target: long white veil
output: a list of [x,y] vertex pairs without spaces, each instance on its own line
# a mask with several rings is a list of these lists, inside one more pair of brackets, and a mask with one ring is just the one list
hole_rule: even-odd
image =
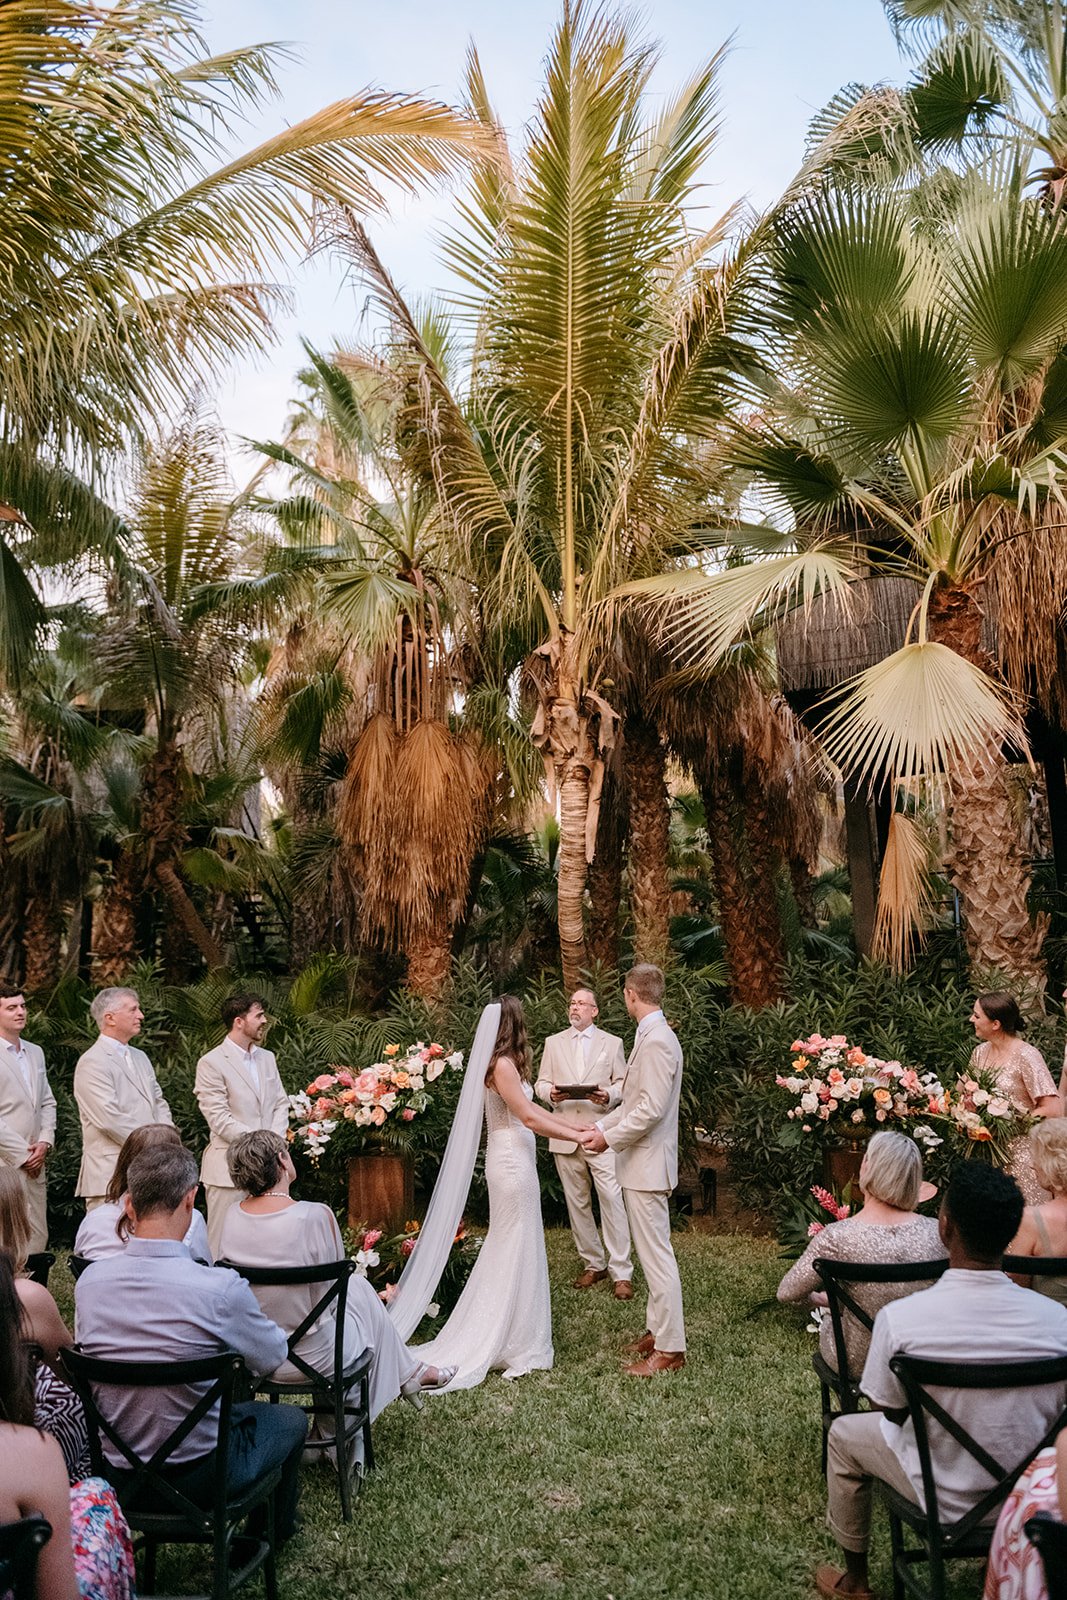
[[480,1141],[484,1107],[484,1083],[499,1029],[500,1005],[493,1002],[484,1009],[470,1051],[452,1125],[439,1172],[418,1241],[403,1270],[387,1310],[402,1339],[409,1339],[423,1318],[439,1284],[467,1199]]

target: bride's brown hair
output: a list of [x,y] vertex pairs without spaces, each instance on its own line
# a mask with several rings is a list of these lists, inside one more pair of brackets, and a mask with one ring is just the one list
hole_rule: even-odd
[[506,1057],[512,1061],[521,1079],[531,1082],[531,1053],[522,1003],[513,995],[501,995],[497,1001],[501,1009],[498,1031],[485,1081],[488,1085],[492,1077],[497,1060]]

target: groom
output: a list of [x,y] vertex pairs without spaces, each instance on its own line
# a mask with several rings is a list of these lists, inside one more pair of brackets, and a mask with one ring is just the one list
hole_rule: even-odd
[[621,1090],[621,1104],[598,1122],[585,1147],[591,1152],[613,1149],[633,1239],[649,1290],[646,1334],[630,1348],[639,1359],[624,1369],[628,1375],[646,1377],[684,1367],[686,1348],[680,1278],[670,1238],[669,1197],[677,1182],[679,1105],[682,1071],[682,1049],[661,1008],[665,985],[663,971],[650,964],[638,964],[624,979],[624,1001],[638,1028]]

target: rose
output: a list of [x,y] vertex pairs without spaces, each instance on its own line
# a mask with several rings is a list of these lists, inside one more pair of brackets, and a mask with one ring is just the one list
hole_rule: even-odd
[[400,1111],[402,1120],[407,1121],[413,1120],[416,1114],[415,1110],[409,1106]]
[[847,1091],[850,1098],[857,1098],[861,1095],[864,1086],[862,1079],[854,1077],[848,1080],[846,1086]]
[[392,1081],[397,1088],[406,1088],[410,1086],[411,1081],[408,1073],[403,1071],[397,1071],[392,1076]]
[[981,1088],[976,1089],[971,1097],[976,1108],[982,1107],[987,1104],[991,1097],[988,1091]]
[[387,1121],[387,1111],[380,1105],[373,1107],[369,1114],[371,1122],[376,1126],[381,1126]]
[[887,1089],[879,1088],[874,1091],[873,1098],[876,1105],[882,1108],[887,1108],[892,1105],[892,1095]]
[[865,1112],[861,1109],[855,1109],[851,1115],[851,1121],[855,1124],[863,1123],[865,1119]]
[[866,1062],[866,1056],[862,1049],[853,1046],[846,1054],[846,1060],[850,1066],[863,1066]]
[[329,1074],[321,1074],[308,1085],[308,1094],[325,1091],[333,1087],[335,1080],[333,1076]]
[[800,1106],[801,1110],[809,1114],[814,1112],[818,1109],[819,1103],[817,1094],[809,1092],[801,1096]]
[[315,1114],[317,1118],[322,1119],[329,1115],[330,1111],[333,1109],[330,1101],[324,1098],[319,1098],[315,1105]]

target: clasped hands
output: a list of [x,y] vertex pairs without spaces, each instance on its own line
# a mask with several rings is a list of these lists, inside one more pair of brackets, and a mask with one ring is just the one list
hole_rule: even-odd
[[589,1153],[602,1153],[608,1149],[607,1142],[601,1130],[595,1125],[579,1126],[577,1137],[577,1142]]
[[37,1177],[43,1168],[50,1146],[43,1142],[37,1142],[29,1147],[29,1154],[22,1167],[30,1177]]

